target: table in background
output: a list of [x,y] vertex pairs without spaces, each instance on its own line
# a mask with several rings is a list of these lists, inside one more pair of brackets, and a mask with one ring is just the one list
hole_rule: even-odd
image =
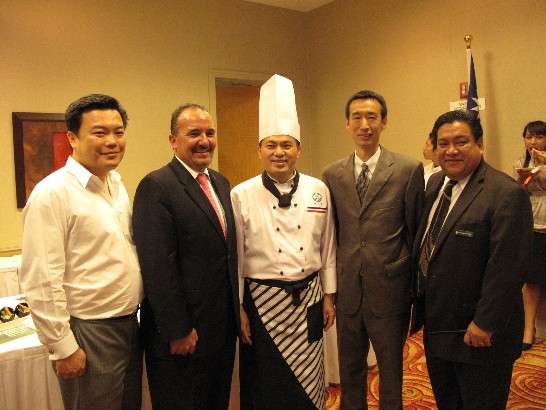
[[[57,380],[48,357],[48,353],[39,340],[37,334],[33,333],[29,335],[6,342],[0,344],[0,410],[27,409],[63,409],[62,400]],[[19,301],[19,296],[0,298],[0,305],[14,308]],[[16,319],[17,322],[26,322],[33,324],[29,316],[25,318]]]
[[[59,386],[47,351],[40,342],[36,333],[6,342],[0,344],[0,410],[63,410],[63,404]],[[146,375],[144,370],[143,379],[143,402],[142,409],[151,409],[151,405]],[[21,295],[0,299],[0,306],[6,306],[15,307]],[[30,320],[28,318],[16,319],[17,321]]]
[[22,293],[19,283],[19,277],[18,273],[21,259],[21,255],[14,255],[16,256],[4,257],[0,257],[0,298],[7,297],[13,295],[17,295]]

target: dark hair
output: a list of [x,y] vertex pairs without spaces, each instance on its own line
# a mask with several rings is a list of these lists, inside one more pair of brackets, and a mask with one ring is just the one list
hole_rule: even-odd
[[432,142],[435,150],[437,147],[438,130],[442,125],[455,122],[460,122],[467,123],[476,142],[480,140],[483,136],[483,131],[480,120],[473,112],[465,110],[456,110],[452,111],[449,111],[439,116],[434,125],[431,133],[432,137]]
[[381,115],[382,119],[387,118],[387,107],[385,99],[379,94],[369,90],[364,90],[356,93],[350,97],[346,104],[345,109],[345,116],[348,121],[350,114],[350,106],[352,102],[356,100],[367,99],[375,99],[380,103],[381,107]]
[[126,112],[117,99],[107,95],[99,94],[91,94],[80,98],[69,105],[65,113],[65,120],[69,131],[70,131],[77,135],[81,126],[82,118],[83,114],[89,111],[96,110],[110,110],[110,109],[118,111],[122,119],[124,127],[127,127],[128,117]]
[[187,109],[198,109],[203,111],[208,112],[206,108],[204,106],[194,103],[185,103],[177,108],[172,114],[171,116],[170,131],[173,136],[176,136],[176,134],[178,130],[178,118],[183,111]]
[[[524,139],[528,131],[531,136],[542,135],[546,137],[546,123],[542,121],[536,120],[538,121],[533,121],[528,123],[524,128],[522,136]],[[525,160],[523,166],[528,168],[530,161],[531,157],[528,150],[525,150]]]

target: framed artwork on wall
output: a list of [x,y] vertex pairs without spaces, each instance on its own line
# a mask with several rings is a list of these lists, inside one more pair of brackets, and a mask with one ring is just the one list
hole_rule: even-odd
[[38,182],[54,171],[65,165],[67,159],[71,154],[71,149],[67,137],[67,128],[65,122],[64,114],[48,113],[12,112],[16,188],[17,208],[23,208],[30,194]]

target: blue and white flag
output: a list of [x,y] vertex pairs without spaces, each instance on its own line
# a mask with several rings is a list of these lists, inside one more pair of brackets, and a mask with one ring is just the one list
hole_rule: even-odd
[[467,110],[473,112],[479,118],[479,104],[478,99],[476,79],[474,65],[471,48],[467,48],[467,58],[469,77],[469,83],[467,101]]

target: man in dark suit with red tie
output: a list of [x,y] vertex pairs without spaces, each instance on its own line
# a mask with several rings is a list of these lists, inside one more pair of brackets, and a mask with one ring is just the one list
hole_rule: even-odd
[[511,178],[488,165],[483,159],[483,133],[479,118],[469,111],[451,111],[440,116],[433,127],[432,139],[442,171],[431,176],[427,185],[424,211],[414,248],[415,277],[417,298],[412,317],[412,332],[416,332],[424,324],[424,343],[430,380],[439,409],[504,409],[508,398],[513,364],[520,355],[524,321],[521,289],[531,246],[533,223],[530,201],[527,192]]
[[141,308],[141,324],[146,354],[146,363],[152,401],[154,409],[228,409],[234,359],[236,334],[240,330],[236,240],[229,182],[225,177],[209,168],[216,144],[216,132],[212,118],[205,108],[196,104],[185,104],[172,113],[170,142],[176,156],[169,164],[147,175],[138,186],[134,201],[133,224],[134,234],[146,295]]

